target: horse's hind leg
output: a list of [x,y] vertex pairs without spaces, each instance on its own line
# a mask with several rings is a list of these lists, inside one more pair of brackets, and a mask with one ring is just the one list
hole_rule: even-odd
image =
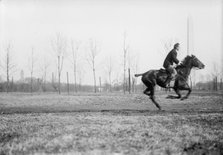
[[152,101],[156,106],[160,111],[161,109],[161,108],[159,104],[155,101],[154,90],[154,86],[153,86],[150,93],[150,98]]
[[143,91],[144,94],[150,96],[151,95],[150,90],[151,89],[147,88]]
[[143,83],[147,86],[146,91],[145,89],[144,94],[150,96],[150,98],[152,101],[156,106],[160,111],[161,109],[161,108],[159,104],[155,101],[154,94],[154,88],[156,84],[156,83],[155,79],[150,80],[143,78],[142,79]]

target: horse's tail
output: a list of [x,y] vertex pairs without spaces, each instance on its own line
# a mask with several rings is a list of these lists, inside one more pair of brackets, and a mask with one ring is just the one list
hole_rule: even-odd
[[135,74],[135,77],[143,76],[145,73],[140,73],[142,74]]

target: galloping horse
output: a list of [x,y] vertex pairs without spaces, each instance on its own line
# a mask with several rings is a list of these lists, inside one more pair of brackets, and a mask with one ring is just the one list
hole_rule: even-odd
[[[180,65],[176,66],[176,68],[177,74],[175,79],[174,86],[168,88],[173,88],[176,93],[179,96],[169,96],[172,98],[177,98],[182,100],[188,98],[191,92],[191,89],[187,82],[189,76],[192,68],[195,67],[201,69],[202,69],[206,66],[195,56],[193,55],[189,56],[189,55],[184,58]],[[150,96],[150,98],[159,110],[161,110],[161,108],[159,104],[155,101],[154,94],[156,84],[157,84],[162,87],[165,88],[164,83],[169,73],[164,69],[159,69],[161,70],[150,70],[144,73],[140,74],[135,74],[136,77],[141,76],[142,76],[142,81],[146,86],[147,87],[144,91],[144,94]],[[188,92],[185,96],[181,98],[180,90],[187,90]]]

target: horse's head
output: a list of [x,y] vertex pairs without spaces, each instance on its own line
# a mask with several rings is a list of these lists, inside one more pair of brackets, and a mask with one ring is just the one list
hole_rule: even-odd
[[191,55],[191,63],[192,67],[195,67],[200,69],[204,69],[205,65],[196,57],[197,56]]

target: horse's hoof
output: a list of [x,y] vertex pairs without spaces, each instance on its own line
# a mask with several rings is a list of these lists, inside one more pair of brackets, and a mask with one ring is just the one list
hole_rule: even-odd
[[169,95],[165,98],[170,99],[172,99],[172,97],[173,96]]
[[163,112],[166,111],[160,108],[158,111],[161,112]]
[[182,101],[188,98],[186,97],[184,97],[180,99]]

